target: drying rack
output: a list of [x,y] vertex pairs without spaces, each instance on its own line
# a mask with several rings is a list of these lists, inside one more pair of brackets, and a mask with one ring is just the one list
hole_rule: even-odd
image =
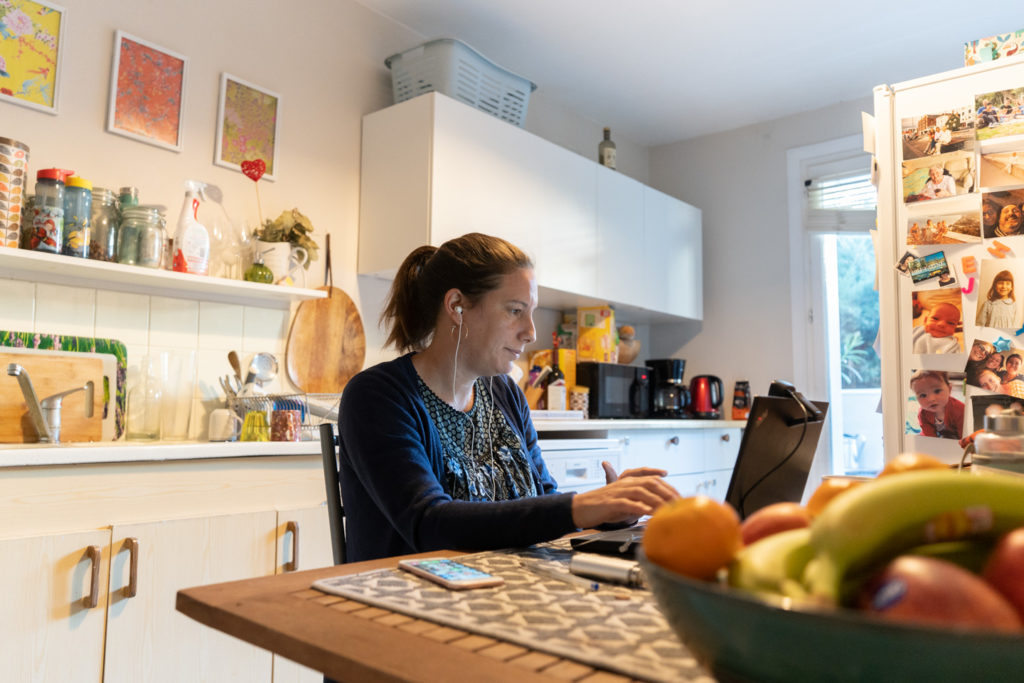
[[300,441],[310,441],[319,439],[318,429],[320,425],[326,422],[337,422],[341,393],[295,393],[288,394],[248,395],[244,396],[236,395],[227,397],[227,407],[244,420],[247,413],[254,411],[262,411],[267,413],[269,423],[270,414],[275,410],[299,410],[301,416]]

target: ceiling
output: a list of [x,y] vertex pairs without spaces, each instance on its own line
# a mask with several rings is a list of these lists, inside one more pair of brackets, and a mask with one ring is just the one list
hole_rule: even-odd
[[903,81],[963,66],[963,42],[1024,28],[1019,0],[954,1],[950,0],[776,0],[386,0],[356,0],[428,38],[457,37],[503,67],[535,82],[546,100],[559,103],[632,142],[648,146],[660,145],[869,96],[876,85]]

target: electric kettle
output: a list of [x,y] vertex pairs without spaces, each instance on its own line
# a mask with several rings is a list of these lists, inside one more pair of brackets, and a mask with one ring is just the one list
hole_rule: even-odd
[[720,408],[723,395],[723,388],[721,379],[711,375],[701,375],[692,378],[690,388],[690,404],[689,409],[693,417],[700,419],[721,419],[722,415]]

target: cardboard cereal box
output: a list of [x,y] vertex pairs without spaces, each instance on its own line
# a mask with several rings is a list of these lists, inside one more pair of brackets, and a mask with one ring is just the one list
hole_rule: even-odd
[[615,336],[616,332],[614,310],[609,306],[577,308],[577,344],[576,351],[577,361],[617,362],[617,347],[615,343]]

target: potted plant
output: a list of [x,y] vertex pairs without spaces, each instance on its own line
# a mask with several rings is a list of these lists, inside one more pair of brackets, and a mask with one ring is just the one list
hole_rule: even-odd
[[273,282],[279,282],[285,279],[298,264],[307,269],[311,261],[318,259],[318,244],[309,236],[313,229],[311,221],[297,209],[283,211],[275,220],[267,220],[252,232],[256,241],[254,245],[254,260],[257,255],[262,256],[263,263],[273,272]]

